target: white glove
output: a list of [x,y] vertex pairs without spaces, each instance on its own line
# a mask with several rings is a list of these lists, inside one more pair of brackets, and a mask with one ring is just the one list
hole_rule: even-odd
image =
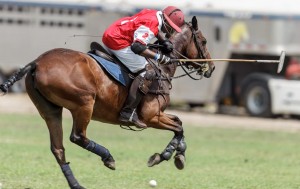
[[171,58],[165,55],[161,54],[156,54],[155,58],[154,59],[160,64],[168,64],[171,60]]

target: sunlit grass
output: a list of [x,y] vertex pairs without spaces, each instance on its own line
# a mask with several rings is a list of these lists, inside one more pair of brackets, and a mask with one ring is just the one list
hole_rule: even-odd
[[[176,169],[172,160],[151,168],[147,168],[147,160],[154,152],[161,152],[174,135],[170,132],[150,129],[139,132],[126,131],[118,127],[97,122],[91,122],[88,131],[88,137],[109,149],[116,161],[117,171],[112,171],[103,166],[100,158],[77,146],[69,141],[69,136],[71,129],[71,120],[67,117],[64,121],[64,143],[66,150],[66,156],[76,177],[81,184],[89,189],[142,189],[149,188],[148,181],[154,179],[159,183],[157,188],[166,189],[292,189],[300,188],[300,178],[299,174],[300,166],[300,137],[299,133],[291,133],[234,129],[185,126],[185,134],[188,147],[186,155],[186,168],[181,171]],[[1,114],[0,119],[0,181],[3,185],[3,189],[57,189],[68,188],[66,181],[50,150],[48,131],[44,121],[37,115]]]

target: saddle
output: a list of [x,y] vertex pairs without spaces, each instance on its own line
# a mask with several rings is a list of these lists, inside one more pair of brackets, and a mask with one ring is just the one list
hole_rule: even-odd
[[129,74],[136,75],[133,73],[125,66],[124,65],[116,56],[112,55],[100,44],[96,42],[92,42],[90,45],[90,50],[95,54],[109,61],[119,65],[123,68],[122,69],[126,70],[126,72],[131,73]]
[[[90,50],[87,54],[94,58],[99,65],[106,70],[106,72],[125,87],[129,87],[131,84],[134,78],[142,72],[146,70],[144,69],[137,73],[132,73],[118,58],[113,55],[112,55],[100,44],[96,42],[92,42],[90,45]],[[156,70],[157,78],[159,78],[153,81],[149,91],[149,93],[156,94],[169,94],[169,85],[170,87],[169,79],[163,80],[161,79],[163,70],[156,66]],[[149,69],[153,69],[155,68],[151,68]]]
[[105,72],[106,70],[107,75],[110,76],[121,84],[126,87],[131,85],[132,82],[135,77],[135,74],[133,73],[123,64],[121,62],[118,58],[110,54],[103,46],[96,42],[92,42],[90,45],[90,50],[87,54],[91,56],[103,69]]

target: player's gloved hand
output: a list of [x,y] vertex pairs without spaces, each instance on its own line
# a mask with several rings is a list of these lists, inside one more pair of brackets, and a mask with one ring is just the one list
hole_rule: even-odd
[[160,43],[163,47],[162,46],[162,51],[165,53],[169,53],[173,51],[174,48],[172,42],[167,39],[160,42]]
[[154,59],[160,64],[168,64],[171,60],[171,58],[165,55],[161,54],[156,54]]

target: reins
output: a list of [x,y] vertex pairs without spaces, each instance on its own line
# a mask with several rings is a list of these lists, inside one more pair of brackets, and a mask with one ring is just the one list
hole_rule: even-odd
[[[191,75],[191,74],[199,71],[203,68],[200,67],[197,69],[191,71],[187,71],[182,62],[183,61],[177,60],[174,61],[178,62],[177,66],[179,65],[185,73],[186,74],[183,74],[178,76],[170,77],[173,79],[182,78],[180,77],[189,76],[191,79],[196,80],[200,80],[204,77],[203,76],[201,73],[200,78],[196,78]],[[189,59],[175,49],[173,51],[177,54],[184,58],[185,59]],[[204,65],[196,62],[192,62],[196,64],[200,64],[201,66]]]
[[[173,59],[175,60],[171,60],[171,62],[177,62],[177,65],[175,66],[180,66],[185,73],[178,76],[167,77],[170,79],[164,78],[159,78],[162,80],[169,80],[181,78],[187,76],[194,80],[200,80],[204,77],[203,76],[201,73],[200,78],[196,78],[191,75],[191,74],[199,71],[203,68],[200,67],[191,71],[186,70],[186,68],[184,66],[182,59]],[[173,51],[185,60],[191,60],[179,52],[175,49],[173,49]],[[162,47],[161,45],[157,44],[148,44],[149,47],[157,48],[158,49]],[[199,64],[197,65],[203,66],[205,63],[192,62],[195,64]],[[148,61],[151,62],[153,61]]]

